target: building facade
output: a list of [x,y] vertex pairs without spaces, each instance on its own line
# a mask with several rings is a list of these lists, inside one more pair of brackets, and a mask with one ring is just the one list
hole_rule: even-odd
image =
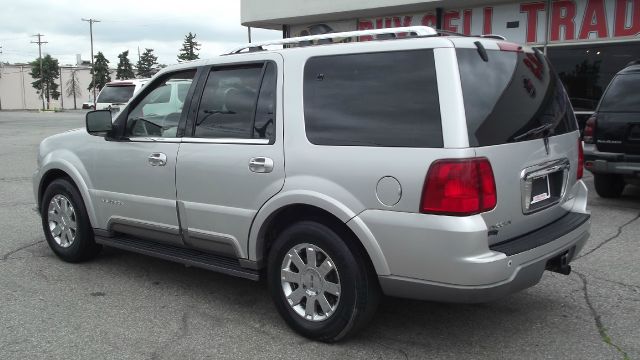
[[431,26],[439,29],[468,35],[495,34],[504,36],[510,41],[538,47],[546,53],[567,88],[576,111],[587,113],[593,110],[613,75],[632,61],[640,60],[640,0],[568,0],[512,1],[448,0],[439,1],[383,0],[354,0],[348,1],[328,0],[318,1],[274,0],[267,2],[260,0],[241,0],[241,20],[243,25],[282,30],[285,37],[333,32],[419,25]]
[[[2,64],[0,67],[0,110],[31,110],[42,109],[43,100],[31,84],[37,79],[32,78],[30,74],[31,70],[31,65],[27,64]],[[88,89],[91,79],[90,66],[78,65],[80,66],[69,66],[60,66],[60,76],[57,80],[58,90],[61,94],[58,100],[52,99],[49,105],[49,109],[72,109],[76,108],[81,109],[84,102],[93,102],[93,97],[92,92]],[[69,82],[74,76],[77,81],[80,89],[75,93],[75,105],[73,93],[70,95],[66,92],[69,86]],[[110,69],[111,78],[115,81],[115,69]]]

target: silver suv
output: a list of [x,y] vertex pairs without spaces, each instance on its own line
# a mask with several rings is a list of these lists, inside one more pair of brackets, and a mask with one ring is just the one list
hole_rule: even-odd
[[[212,60],[181,64],[161,71],[136,95],[112,122],[108,111],[88,112],[85,128],[46,138],[39,147],[38,168],[32,181],[46,238],[53,251],[65,261],[76,262],[93,258],[103,245],[127,250],[254,280],[266,278],[277,310],[291,327],[308,338],[334,342],[358,331],[373,316],[380,294],[446,302],[486,302],[535,285],[546,270],[569,274],[571,262],[589,237],[590,216],[586,208],[587,190],[582,180],[582,148],[574,114],[562,84],[540,51],[493,38],[438,35],[432,28],[417,27],[313,36],[256,44]],[[178,97],[181,107],[157,105],[173,101],[165,89],[175,83],[190,84]],[[373,37],[384,33],[384,39],[327,45],[328,38]],[[271,46],[285,44],[284,49],[268,50]]]

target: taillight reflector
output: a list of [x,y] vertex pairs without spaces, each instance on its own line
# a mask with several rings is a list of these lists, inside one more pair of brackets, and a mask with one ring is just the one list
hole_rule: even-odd
[[596,124],[596,118],[595,116],[591,116],[585,123],[585,127],[583,131],[583,139],[585,143],[592,144],[594,141],[595,132]]
[[466,216],[488,211],[496,207],[497,199],[495,181],[491,165],[486,157],[485,158],[438,160],[431,165],[424,183],[420,209],[422,213],[459,216]]

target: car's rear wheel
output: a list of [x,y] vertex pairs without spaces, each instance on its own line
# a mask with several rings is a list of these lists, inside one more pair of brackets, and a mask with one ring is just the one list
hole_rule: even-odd
[[101,246],[95,243],[94,236],[82,198],[79,192],[71,182],[65,179],[56,179],[47,186],[41,202],[41,214],[43,230],[47,241],[50,247],[56,255],[65,261],[72,262],[78,262],[91,259],[99,253]]
[[339,228],[312,221],[302,221],[292,225],[279,234],[270,250],[268,260],[268,279],[270,291],[277,309],[290,327],[304,336],[316,340],[331,342],[340,340],[355,333],[369,322],[377,306],[380,292],[376,276],[361,250],[354,244],[346,233]]
[[594,174],[594,183],[595,189],[597,193],[600,197],[607,198],[616,198],[620,197],[626,185],[624,179],[621,175],[609,174]]

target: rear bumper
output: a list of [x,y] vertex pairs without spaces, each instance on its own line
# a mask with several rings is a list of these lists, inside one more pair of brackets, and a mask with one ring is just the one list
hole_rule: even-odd
[[[548,261],[567,252],[572,260],[580,251],[589,237],[590,219],[586,221],[574,230],[540,247],[521,253],[507,257],[507,267],[513,268],[511,276],[505,280],[491,284],[472,286],[458,285],[432,282],[425,280],[415,279],[398,276],[379,276],[380,283],[384,293],[390,296],[436,301],[462,303],[476,303],[492,301],[533,286],[539,282],[545,270]],[[545,254],[521,263],[522,259],[530,256],[529,252]],[[483,271],[483,265],[477,265],[477,271]]]
[[593,173],[600,174],[640,175],[640,156],[621,153],[617,153],[601,152],[597,150],[595,145],[591,144],[585,144],[584,148],[585,164],[585,168]]
[[484,302],[496,299],[534,285],[540,280],[549,260],[568,252],[569,261],[579,253],[590,235],[590,216],[586,208],[587,188],[580,180],[573,187],[560,206],[567,210],[567,215],[530,233],[493,245],[489,245],[487,225],[481,216],[455,217],[373,210],[367,210],[357,216],[368,228],[379,245],[390,272],[377,274],[384,293],[391,296],[448,302]]

